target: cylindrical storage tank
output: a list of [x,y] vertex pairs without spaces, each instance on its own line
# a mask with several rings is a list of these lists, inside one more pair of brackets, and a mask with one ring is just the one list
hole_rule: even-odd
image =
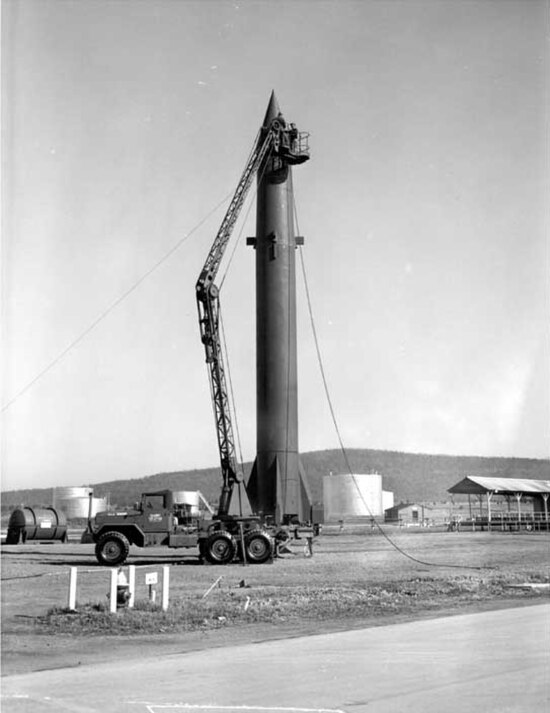
[[95,516],[97,513],[107,511],[108,507],[106,498],[95,498],[95,496],[92,500],[92,516]]
[[344,520],[351,518],[366,517],[383,517],[382,478],[379,474],[341,474],[335,475],[323,476],[323,487],[325,522]]
[[89,497],[75,497],[69,498],[58,499],[57,505],[65,514],[68,519],[81,518],[87,518],[90,505]]
[[195,517],[199,517],[199,495],[198,491],[174,491],[173,496],[174,504],[180,504],[189,505],[191,510],[190,511],[191,516]]
[[88,498],[93,491],[91,487],[76,487],[70,486],[68,487],[58,487],[54,489],[55,500],[57,501],[70,500],[76,498]]
[[64,513],[53,508],[37,508],[23,507],[13,511],[8,524],[6,544],[16,544],[30,540],[67,541],[67,521]]
[[[89,514],[90,504],[90,499],[87,495],[86,497],[77,497],[58,499],[58,506],[65,514],[68,519],[81,518],[87,518]],[[92,509],[91,514],[92,518],[98,512],[107,510],[106,498],[92,498],[91,503]]]
[[386,510],[394,507],[394,494],[393,492],[382,490],[382,498],[383,508],[384,514]]

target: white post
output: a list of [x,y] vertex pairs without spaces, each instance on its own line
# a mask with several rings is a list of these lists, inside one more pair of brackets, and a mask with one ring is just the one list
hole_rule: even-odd
[[128,608],[133,608],[135,601],[135,565],[129,565],[129,592],[130,596],[128,602]]
[[68,609],[72,611],[76,610],[76,601],[77,579],[77,567],[70,567],[69,580],[68,608]]
[[162,610],[166,611],[168,607],[169,597],[169,589],[170,569],[168,565],[164,565],[163,568],[163,574],[162,597]]
[[117,584],[118,570],[115,566],[111,570],[110,593],[110,613],[116,613],[117,609]]
[[517,499],[518,520],[518,531],[521,531],[521,503],[522,493],[515,493],[516,501]]

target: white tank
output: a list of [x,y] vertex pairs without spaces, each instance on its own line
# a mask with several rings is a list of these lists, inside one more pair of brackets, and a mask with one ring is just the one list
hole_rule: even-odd
[[325,522],[343,520],[359,517],[383,517],[382,476],[378,474],[340,474],[324,476],[323,481],[324,514]]
[[75,498],[87,498],[91,492],[93,492],[92,488],[88,487],[58,487],[54,489],[55,500],[58,501],[63,500],[67,500]]
[[199,491],[173,491],[174,504],[183,504],[191,506],[191,516],[199,516]]
[[[88,496],[84,497],[74,497],[61,499],[57,499],[57,507],[66,514],[67,519],[76,518],[87,518],[89,514],[90,500]],[[106,498],[92,498],[91,504],[92,508],[91,517],[95,516],[99,512],[107,510]]]
[[388,509],[394,507],[394,492],[382,490],[382,497],[383,507],[384,513]]

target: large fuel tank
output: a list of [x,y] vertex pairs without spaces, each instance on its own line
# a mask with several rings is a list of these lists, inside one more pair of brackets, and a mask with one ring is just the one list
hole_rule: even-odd
[[382,476],[373,472],[370,474],[343,474],[323,476],[323,490],[325,522],[338,521],[353,518],[382,517],[383,513]]
[[198,491],[173,491],[173,500],[175,504],[181,504],[189,506],[191,516],[195,517],[199,517],[199,495]]
[[67,523],[65,514],[51,507],[41,508],[21,507],[12,512],[8,525],[6,544],[16,544],[28,541],[58,541],[65,542],[67,538]]

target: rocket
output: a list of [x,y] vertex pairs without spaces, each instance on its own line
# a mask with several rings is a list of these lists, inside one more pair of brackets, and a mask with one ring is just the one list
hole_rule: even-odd
[[[257,172],[257,200],[256,237],[248,240],[255,248],[256,300],[256,369],[257,453],[246,489],[255,512],[276,524],[311,521],[311,498],[305,472],[300,460],[298,445],[297,325],[296,320],[296,249],[304,240],[295,234],[292,166],[304,162],[310,155],[298,147],[295,152],[282,150],[272,152]],[[271,96],[262,127],[264,133],[276,120],[289,129],[281,134],[292,146],[298,133],[293,124],[287,125],[281,113],[274,91]]]

